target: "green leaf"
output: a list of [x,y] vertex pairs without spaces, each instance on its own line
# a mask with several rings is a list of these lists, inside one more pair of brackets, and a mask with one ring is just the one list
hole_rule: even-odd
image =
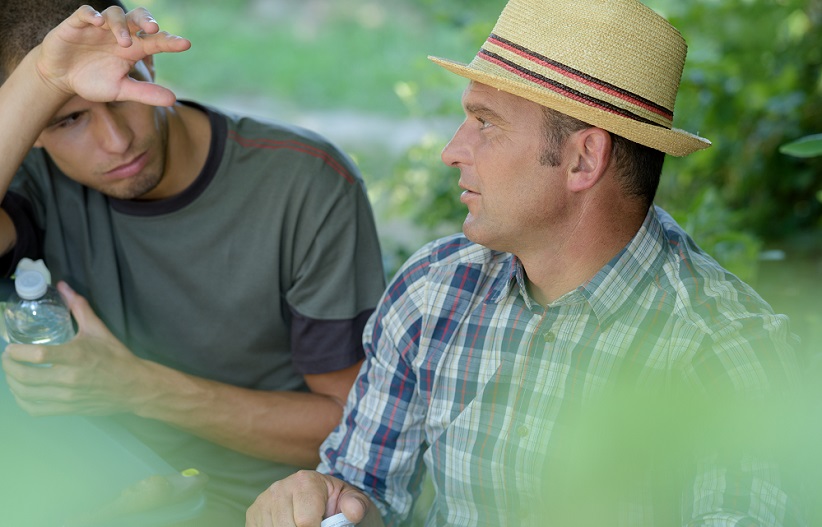
[[783,145],[779,149],[780,153],[796,157],[805,158],[815,157],[822,155],[822,134],[815,134],[813,135],[807,136],[793,142]]

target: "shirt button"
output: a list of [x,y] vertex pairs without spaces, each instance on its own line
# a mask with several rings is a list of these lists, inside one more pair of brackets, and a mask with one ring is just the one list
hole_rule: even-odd
[[516,428],[516,432],[519,437],[525,437],[528,435],[529,431],[528,427],[524,425],[520,425]]
[[543,334],[543,339],[544,337],[545,342],[550,343],[555,341],[556,337],[554,332],[550,331]]

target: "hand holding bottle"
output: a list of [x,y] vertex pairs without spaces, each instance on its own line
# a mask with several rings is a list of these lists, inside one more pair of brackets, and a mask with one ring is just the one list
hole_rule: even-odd
[[137,357],[109,331],[82,296],[76,293],[63,281],[56,284],[77,322],[77,335],[66,343],[54,345],[10,343],[2,355],[2,366],[5,371],[9,387],[21,408],[32,415],[56,415],[61,414],[106,415],[125,411],[134,412],[154,395],[151,383],[152,371],[157,365]]

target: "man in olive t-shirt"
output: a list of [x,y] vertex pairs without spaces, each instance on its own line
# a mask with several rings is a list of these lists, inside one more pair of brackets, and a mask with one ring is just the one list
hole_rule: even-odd
[[[171,92],[153,83],[152,53],[187,50],[189,41],[160,32],[156,23],[143,8],[126,13],[117,2],[97,2],[79,9],[80,1],[15,0],[5,7],[2,22],[25,30],[0,35],[3,76],[0,91],[0,115],[8,125],[0,134],[0,246],[7,276],[22,257],[44,258],[71,308],[79,329],[75,340],[55,347],[9,345],[1,360],[10,387],[22,408],[34,415],[67,414],[114,416],[177,468],[197,467],[210,475],[209,514],[213,524],[231,525],[267,484],[300,466],[313,467],[318,462],[318,445],[335,426],[362,359],[361,331],[385,284],[373,218],[361,178],[350,160],[318,135],[297,128],[228,115],[197,104],[177,102]],[[33,368],[30,363],[52,363],[52,368]]]

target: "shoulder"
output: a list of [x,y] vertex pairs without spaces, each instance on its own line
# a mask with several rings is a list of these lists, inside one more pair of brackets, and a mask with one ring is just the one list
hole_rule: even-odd
[[764,387],[788,384],[798,378],[798,359],[795,349],[797,338],[790,330],[790,322],[785,315],[775,313],[769,304],[748,284],[726,269],[707,253],[664,211],[657,210],[663,231],[663,245],[653,287],[655,309],[665,313],[665,324],[671,332],[665,337],[668,345],[677,349],[678,363],[688,371],[689,376],[717,389],[725,387],[744,393],[758,392]]
[[217,118],[225,121],[225,134],[226,154],[230,163],[235,164],[243,163],[248,166],[261,166],[276,167],[279,175],[284,176],[291,174],[303,176],[308,173],[321,180],[328,179],[329,182],[339,181],[352,185],[357,184],[362,185],[362,178],[358,169],[349,157],[336,145],[321,134],[305,128],[284,122],[222,110],[207,105],[197,105],[209,114],[212,119]]
[[[492,251],[467,239],[463,234],[456,234],[427,243],[413,254],[398,271],[387,287],[375,313],[369,321],[364,340],[367,354],[375,349],[401,350],[400,354],[410,365],[420,350],[421,343],[428,341],[435,335],[442,336],[437,328],[447,326],[453,330],[476,307],[487,301],[505,280],[513,255]],[[437,353],[431,346],[425,346],[425,354]]]
[[431,277],[431,276],[451,273],[455,268],[464,267],[472,267],[483,269],[487,272],[492,268],[496,268],[510,261],[511,254],[494,251],[467,239],[464,234],[460,233],[437,239],[424,245],[409,257],[398,272],[397,276]]
[[31,198],[39,194],[52,194],[60,198],[64,194],[83,193],[86,187],[65,176],[42,148],[31,148],[18,168],[10,186],[10,191],[29,193]]
[[673,301],[674,314],[679,316],[705,334],[712,342],[734,339],[748,340],[764,338],[764,334],[782,341],[790,340],[787,317],[775,313],[769,304],[748,284],[726,269],[700,247],[667,213],[658,209],[659,219],[663,229],[666,245],[665,258],[657,279],[657,286],[667,289]]
[[510,269],[512,255],[491,250],[468,239],[461,233],[434,240],[423,246],[407,259],[392,280],[385,292],[385,301],[390,304],[398,302],[405,304],[412,303],[422,313],[434,310],[447,298],[459,297],[461,302],[469,302],[484,299],[505,277],[506,271]]

